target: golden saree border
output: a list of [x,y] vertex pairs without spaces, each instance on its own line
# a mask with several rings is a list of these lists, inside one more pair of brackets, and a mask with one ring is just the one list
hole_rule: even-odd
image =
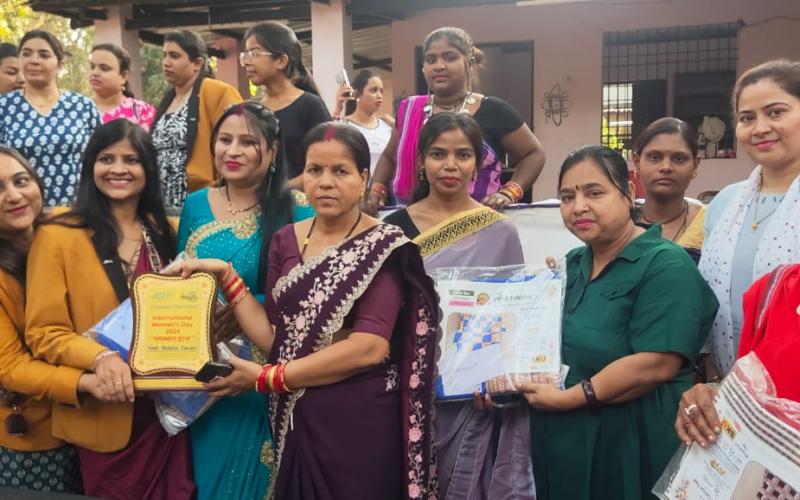
[[196,257],[197,246],[207,238],[226,230],[230,230],[237,239],[246,239],[251,237],[258,231],[259,227],[258,217],[261,213],[253,212],[245,218],[241,219],[221,220],[216,219],[201,226],[196,230],[192,232],[187,241],[185,250],[191,257]]
[[676,242],[680,246],[693,249],[700,250],[702,247],[704,239],[704,223],[707,211],[707,206],[703,205],[687,228],[684,233]]
[[488,207],[477,207],[457,214],[448,218],[414,238],[413,242],[419,246],[422,257],[425,258],[440,251],[457,242],[495,223],[505,219],[504,215]]

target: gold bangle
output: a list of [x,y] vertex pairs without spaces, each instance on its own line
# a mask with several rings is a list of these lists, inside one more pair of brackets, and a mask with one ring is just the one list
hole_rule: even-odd
[[118,354],[118,351],[109,350],[105,350],[97,355],[94,360],[92,366],[92,371],[94,372],[99,364],[102,360],[113,355]]

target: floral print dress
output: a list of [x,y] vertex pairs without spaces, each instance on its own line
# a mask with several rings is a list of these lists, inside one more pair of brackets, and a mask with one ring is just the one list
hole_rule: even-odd
[[21,89],[0,96],[0,144],[16,149],[29,161],[43,181],[45,188],[44,201],[47,206],[69,205],[75,198],[80,174],[82,157],[88,142],[96,127],[101,123],[99,112],[91,99],[74,92],[62,92],[54,107],[45,116],[38,112],[25,98]]

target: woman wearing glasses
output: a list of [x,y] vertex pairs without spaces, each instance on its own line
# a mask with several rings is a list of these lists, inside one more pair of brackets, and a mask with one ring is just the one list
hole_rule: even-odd
[[187,194],[205,187],[210,187],[216,178],[209,146],[213,127],[228,106],[242,101],[240,94],[231,86],[214,78],[208,63],[207,47],[198,34],[186,30],[165,34],[163,50],[163,70],[167,81],[171,86],[158,107],[152,131],[153,142],[157,152],[158,167],[161,175],[162,193],[166,208],[179,211]]
[[311,75],[303,63],[301,46],[295,34],[290,28],[275,22],[267,22],[250,28],[245,35],[245,51],[240,54],[240,62],[245,69],[248,77],[254,84],[266,86],[266,93],[261,103],[274,112],[280,122],[282,137],[278,155],[283,156],[288,169],[289,187],[302,190],[302,173],[306,164],[301,155],[301,143],[307,132],[318,124],[331,120],[330,113],[321,98]]

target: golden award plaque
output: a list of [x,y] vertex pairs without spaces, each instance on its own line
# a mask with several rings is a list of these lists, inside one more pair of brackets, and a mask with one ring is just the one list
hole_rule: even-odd
[[134,322],[133,333],[129,361],[133,376],[134,388],[138,391],[183,390],[204,390],[202,383],[195,380],[194,376],[205,363],[213,359],[211,336],[217,291],[216,279],[208,273],[197,273],[186,279],[150,273],[145,273],[135,279],[131,288]]

